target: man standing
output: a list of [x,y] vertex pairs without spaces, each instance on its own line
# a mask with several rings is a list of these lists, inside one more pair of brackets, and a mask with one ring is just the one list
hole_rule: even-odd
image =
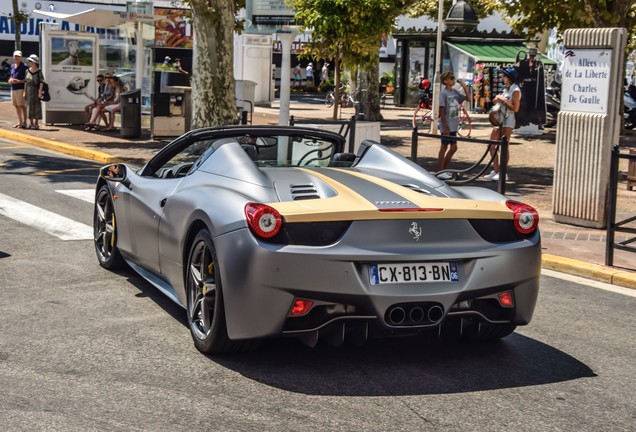
[[26,129],[26,105],[24,95],[24,90],[26,79],[26,74],[27,66],[22,61],[22,51],[17,50],[13,53],[14,63],[11,67],[9,83],[11,88],[11,95],[12,103],[16,110],[18,118],[18,122],[12,127]]
[[[453,71],[447,71],[441,74],[440,78],[444,87],[440,93],[439,106],[439,129],[442,135],[448,137],[453,137],[457,135],[460,106],[466,98],[468,94],[468,89],[462,79],[458,81],[464,92],[463,94],[453,88],[455,84],[455,77]],[[456,140],[446,138],[442,138],[438,158],[438,165],[439,171],[447,169],[457,148]],[[443,180],[451,179],[452,175],[446,171],[437,176]]]
[[306,68],[306,79],[307,85],[312,86],[314,85],[313,70],[313,63],[311,62],[309,62]]

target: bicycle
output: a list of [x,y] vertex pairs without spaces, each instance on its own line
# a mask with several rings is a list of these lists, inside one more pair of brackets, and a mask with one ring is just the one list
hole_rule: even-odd
[[[417,129],[426,133],[430,132],[433,119],[433,110],[425,105],[419,103],[414,112],[412,123],[412,126]],[[458,135],[464,137],[470,137],[472,132],[472,121],[466,110],[464,109],[463,105],[460,105],[458,124]]]
[[[347,91],[346,93],[346,86],[342,86],[339,88],[340,92],[340,107],[347,107],[349,103],[349,96]],[[335,101],[335,92],[332,90],[330,90],[325,98],[325,104],[328,108],[332,107]]]

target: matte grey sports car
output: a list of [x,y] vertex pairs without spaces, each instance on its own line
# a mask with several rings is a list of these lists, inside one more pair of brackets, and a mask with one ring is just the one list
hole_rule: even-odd
[[195,346],[205,353],[228,353],[253,348],[258,339],[293,335],[312,347],[320,338],[336,347],[347,341],[358,345],[368,338],[430,331],[473,339],[495,339],[509,335],[519,325],[530,323],[538,294],[541,259],[537,210],[490,190],[476,187],[450,187],[416,164],[376,142],[363,141],[355,154],[344,152],[345,140],[340,135],[316,129],[274,126],[235,126],[194,130],[170,143],[140,169],[118,163],[102,168],[97,184],[94,217],[95,246],[100,265],[111,270],[126,263],[186,310]]

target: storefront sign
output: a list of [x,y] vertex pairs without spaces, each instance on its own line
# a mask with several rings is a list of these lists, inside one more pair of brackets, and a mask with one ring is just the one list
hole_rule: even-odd
[[295,14],[293,8],[287,4],[285,0],[246,0],[246,33],[272,33],[278,30],[285,30],[289,27],[295,25]]
[[611,49],[577,49],[565,51],[564,66],[562,74],[562,90],[561,109],[565,111],[587,113],[604,114],[608,113],[610,72],[612,53]]

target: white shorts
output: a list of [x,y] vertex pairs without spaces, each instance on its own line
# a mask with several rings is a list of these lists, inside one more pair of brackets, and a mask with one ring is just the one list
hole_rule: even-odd
[[119,103],[117,104],[112,104],[105,107],[105,111],[106,110],[110,112],[111,112],[115,111],[120,110],[121,106]]

